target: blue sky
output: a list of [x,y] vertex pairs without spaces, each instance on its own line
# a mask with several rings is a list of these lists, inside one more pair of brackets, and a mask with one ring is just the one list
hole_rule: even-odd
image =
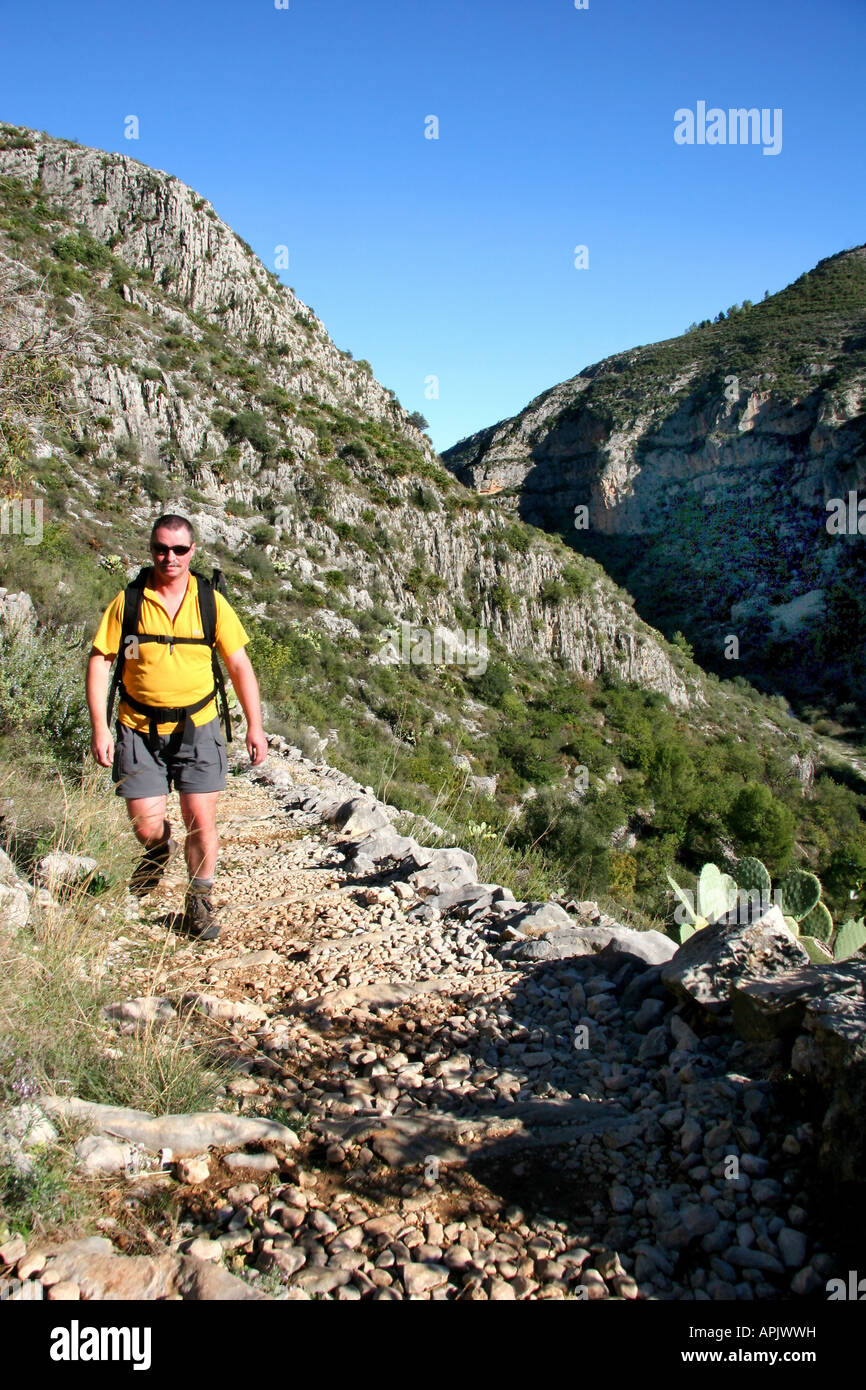
[[[428,419],[437,449],[517,411],[534,395],[614,351],[675,335],[693,321],[785,285],[822,257],[866,240],[865,0],[592,0],[581,10],[570,0],[299,0],[278,11],[273,0],[149,0],[141,7],[104,0],[55,1],[4,15],[4,48],[19,57],[5,73],[0,118],[137,158],[180,177],[205,196],[271,268],[276,245],[288,245],[291,265],[281,276],[321,316],[337,345],[369,360],[378,378]],[[675,110],[719,107],[781,108],[782,150],[766,156],[760,144],[675,144]],[[140,139],[124,139],[124,118],[138,115]],[[588,247],[588,269],[574,267],[577,245]],[[438,117],[438,139],[425,139],[426,117]],[[430,376],[438,378],[439,399],[427,397]]]

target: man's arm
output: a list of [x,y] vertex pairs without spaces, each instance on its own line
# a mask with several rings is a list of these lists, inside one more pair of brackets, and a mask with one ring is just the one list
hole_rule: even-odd
[[88,665],[86,679],[86,695],[92,728],[91,750],[95,759],[101,766],[108,767],[112,766],[114,751],[114,742],[106,720],[106,707],[109,682],[109,673],[115,657],[103,655],[92,647]]
[[241,647],[224,660],[231,680],[247,720],[246,747],[252,763],[258,765],[264,762],[268,751],[268,746],[263,727],[258,683],[250,661],[244,647]]

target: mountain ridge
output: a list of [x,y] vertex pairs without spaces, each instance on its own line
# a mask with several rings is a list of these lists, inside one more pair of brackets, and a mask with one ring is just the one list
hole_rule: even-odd
[[[219,564],[248,631],[270,728],[309,750],[335,749],[345,770],[435,826],[451,818],[452,833],[530,898],[564,885],[581,896],[618,893],[643,926],[668,913],[665,869],[731,853],[731,807],[762,781],[791,853],[827,875],[833,908],[860,865],[861,783],[849,759],[831,760],[779,701],[704,675],[681,637],[671,643],[642,620],[600,563],[514,516],[509,496],[480,497],[444,468],[412,418],[305,313],[185,185],[135,163],[6,126],[0,128],[0,442],[4,491],[27,491],[45,507],[44,535],[37,546],[12,535],[0,554],[0,582],[31,595],[44,628],[40,675],[48,703],[19,711],[0,679],[0,735],[38,728],[47,755],[74,767],[87,750],[86,715],[70,658],[93,630],[99,612],[138,565],[154,513],[171,509],[190,516],[199,537],[198,565]],[[32,679],[33,650],[1,652],[13,683]],[[459,661],[485,635],[484,667]]]
[[[740,668],[752,679],[791,698],[811,699],[863,702],[866,692],[857,656],[866,628],[866,607],[856,598],[863,565],[855,546],[833,545],[821,528],[830,502],[866,484],[866,245],[830,255],[773,297],[737,308],[675,338],[614,354],[533,398],[518,414],[476,433],[442,453],[443,462],[466,485],[510,494],[516,515],[565,536],[578,551],[595,556],[635,597],[640,614],[671,636],[678,627],[690,639],[702,664],[724,672],[726,637],[738,636]],[[789,632],[779,611],[807,594],[815,594],[815,617]],[[785,564],[769,556],[761,537],[777,536]],[[586,526],[571,525],[575,507],[587,507]],[[767,680],[767,667],[782,674],[777,684]],[[823,667],[823,682],[812,678],[811,667]]]

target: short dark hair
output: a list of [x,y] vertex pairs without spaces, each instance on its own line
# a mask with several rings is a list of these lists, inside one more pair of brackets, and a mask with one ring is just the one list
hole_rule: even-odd
[[183,526],[188,532],[191,544],[195,543],[195,535],[193,527],[188,519],[178,514],[163,514],[153,524],[150,536],[151,544],[153,541],[157,530],[162,528],[176,529]]

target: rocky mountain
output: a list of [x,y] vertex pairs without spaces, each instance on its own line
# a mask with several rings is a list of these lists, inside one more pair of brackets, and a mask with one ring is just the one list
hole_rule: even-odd
[[496,509],[483,506],[441,469],[428,439],[365,363],[336,348],[318,317],[269,271],[205,200],[174,177],[132,160],[6,125],[0,140],[3,296],[21,335],[46,323],[65,328],[63,405],[69,433],[61,438],[31,418],[35,482],[58,512],[95,532],[97,542],[129,560],[156,501],[175,504],[191,514],[202,539],[227,558],[248,556],[240,577],[259,593],[281,577],[255,606],[261,616],[274,612],[299,583],[323,595],[337,584],[348,614],[329,625],[343,637],[360,636],[351,616],[384,605],[393,620],[416,619],[446,630],[483,626],[500,648],[597,677],[606,671],[658,690],[684,706],[687,690],[663,642],[631,612],[624,598],[598,569],[582,569],[554,604],[540,597],[545,585],[561,581],[569,555],[560,546],[509,525]]
[[[100,609],[142,562],[147,531],[158,511],[190,515],[199,536],[199,566],[220,565],[249,632],[270,728],[318,756],[326,749],[347,773],[427,820],[431,837],[448,832],[529,898],[547,891],[620,895],[645,925],[670,909],[665,869],[729,857],[737,843],[767,858],[775,872],[792,855],[824,875],[832,910],[840,912],[866,866],[863,785],[846,749],[825,750],[778,700],[705,677],[681,638],[671,644],[635,612],[634,601],[596,559],[518,516],[501,474],[466,466],[467,487],[441,464],[422,428],[362,362],[335,346],[317,316],[267,269],[205,199],[165,172],[33,131],[5,125],[0,128],[0,481],[6,501],[0,585],[31,596],[46,639],[37,665],[27,645],[0,650],[0,735],[31,738],[68,769],[88,753],[87,721],[68,649],[85,649]],[[626,359],[586,374],[577,392],[593,409],[569,411],[563,387],[557,449],[578,438],[585,463],[604,436],[604,411],[623,410]],[[720,325],[688,335],[689,351],[716,341]],[[24,506],[40,509],[38,534],[23,534]],[[672,420],[688,399],[659,386]],[[24,711],[13,694],[33,682],[38,692]],[[549,425],[554,392],[538,405]],[[750,585],[746,564],[725,569]]]
[[[791,718],[783,702],[714,679],[644,622],[598,562],[520,519],[497,474],[482,497],[442,468],[420,426],[188,187],[133,161],[9,126],[0,128],[0,931],[0,1295],[13,1301],[130,1299],[757,1300],[844,1297],[863,1192],[862,962],[851,900],[866,881],[866,786],[855,758]],[[193,516],[204,555],[225,569],[266,699],[269,760],[251,769],[240,739],[230,747],[215,901],[223,926],[220,941],[190,942],[178,928],[186,877],[177,859],[146,902],[126,892],[138,851],[106,772],[91,765],[80,671],[99,608],[138,566],[152,516],[172,508]],[[685,941],[670,916],[665,870],[713,854],[769,876],[790,862],[820,870],[824,881],[792,920],[775,907],[708,921]],[[851,953],[814,967],[798,932],[820,897]],[[703,884],[723,877],[707,864],[692,902],[704,914]]]
[[819,703],[831,711],[866,699],[862,657],[866,628],[863,537],[866,524],[866,245],[829,257],[778,294],[731,309],[676,338],[616,354],[542,394],[514,416],[465,439],[443,454],[443,461],[465,485],[510,499],[516,515],[566,537],[578,550],[596,557],[635,597],[639,613],[671,636],[681,629],[704,665],[726,676],[741,673],[764,688],[782,690],[803,708]]

